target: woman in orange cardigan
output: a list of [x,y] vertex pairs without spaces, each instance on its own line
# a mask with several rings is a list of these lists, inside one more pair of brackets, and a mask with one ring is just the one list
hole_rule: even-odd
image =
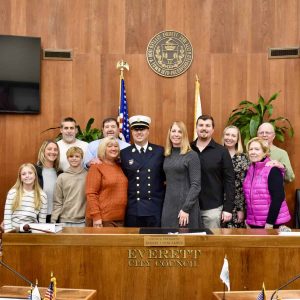
[[102,139],[98,149],[98,156],[102,163],[91,165],[91,166],[88,172],[86,183],[87,209],[87,218],[92,220],[93,227],[118,227],[124,225],[124,219],[127,200],[127,192],[128,182],[118,162],[120,151],[118,141],[113,137],[107,137]]

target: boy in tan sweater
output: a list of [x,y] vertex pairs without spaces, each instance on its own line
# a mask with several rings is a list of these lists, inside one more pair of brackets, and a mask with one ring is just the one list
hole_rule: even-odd
[[64,223],[64,226],[75,227],[85,227],[85,211],[86,207],[85,186],[87,171],[82,167],[83,155],[83,150],[78,147],[71,147],[66,154],[70,166],[64,173],[60,174],[57,180],[54,193],[53,208],[51,219],[51,223],[55,223],[57,222]]

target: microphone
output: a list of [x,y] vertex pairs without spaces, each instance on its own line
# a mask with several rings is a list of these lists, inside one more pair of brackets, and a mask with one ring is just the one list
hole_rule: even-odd
[[29,280],[18,272],[5,263],[0,259],[0,264],[22,279],[30,285],[33,286],[35,285]]
[[34,228],[28,224],[25,224],[23,227],[24,232],[27,232],[28,233],[32,231],[30,230],[34,230],[46,233],[53,233],[53,232],[46,230],[35,228]]
[[[273,293],[270,299],[271,300],[275,299],[274,297],[278,291],[282,290],[284,288],[295,281],[300,278],[300,274],[297,275],[288,281],[288,282],[281,286],[273,292]],[[277,297],[276,299],[278,299]]]

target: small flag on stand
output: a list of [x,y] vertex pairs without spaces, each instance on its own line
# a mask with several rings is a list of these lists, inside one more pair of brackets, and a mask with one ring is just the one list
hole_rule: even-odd
[[56,300],[56,279],[53,275],[53,273],[51,273],[51,278],[50,283],[45,294],[44,299],[45,300]]
[[34,300],[41,300],[41,296],[39,291],[38,288],[37,284],[38,284],[37,280],[36,279],[36,284],[32,291],[31,295],[31,299]]
[[196,124],[198,117],[202,115],[202,108],[200,94],[200,84],[198,76],[196,74],[195,87],[195,95],[194,112],[194,141],[197,137]]
[[126,94],[125,83],[123,73],[124,69],[125,69],[129,70],[129,66],[127,62],[121,60],[117,62],[117,67],[120,71],[120,102],[118,116],[119,128],[121,136],[124,137],[125,140],[128,144],[130,141],[130,134],[129,121],[128,106]]
[[225,285],[227,286],[228,290],[229,292],[230,290],[230,286],[229,269],[229,264],[227,259],[225,255],[224,261],[220,275],[220,278]]
[[266,299],[265,286],[263,282],[262,289],[258,295],[256,299],[257,300],[266,300],[267,298]]

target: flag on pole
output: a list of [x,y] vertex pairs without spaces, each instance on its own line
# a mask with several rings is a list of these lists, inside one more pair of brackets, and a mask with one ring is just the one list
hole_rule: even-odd
[[256,299],[257,300],[266,300],[267,298],[266,299],[265,286],[263,282],[262,289],[258,295]]
[[32,291],[31,298],[33,300],[41,300],[41,296],[39,291],[38,288],[37,284],[36,284]]
[[224,261],[220,275],[220,278],[225,285],[227,286],[228,290],[229,292],[230,290],[230,286],[229,269],[229,264],[227,259],[225,255]]
[[198,117],[202,115],[202,110],[200,94],[200,84],[198,76],[196,74],[195,87],[195,95],[194,112],[194,141],[197,137],[196,126],[196,122],[198,118]]
[[53,277],[53,273],[51,273],[51,278],[50,283],[45,294],[44,299],[44,300],[48,299],[46,300],[56,300],[56,279],[57,278]]
[[130,136],[129,121],[128,108],[126,94],[125,84],[123,76],[121,74],[120,79],[120,102],[118,119],[120,132],[124,137],[126,142],[129,143],[130,141]]

